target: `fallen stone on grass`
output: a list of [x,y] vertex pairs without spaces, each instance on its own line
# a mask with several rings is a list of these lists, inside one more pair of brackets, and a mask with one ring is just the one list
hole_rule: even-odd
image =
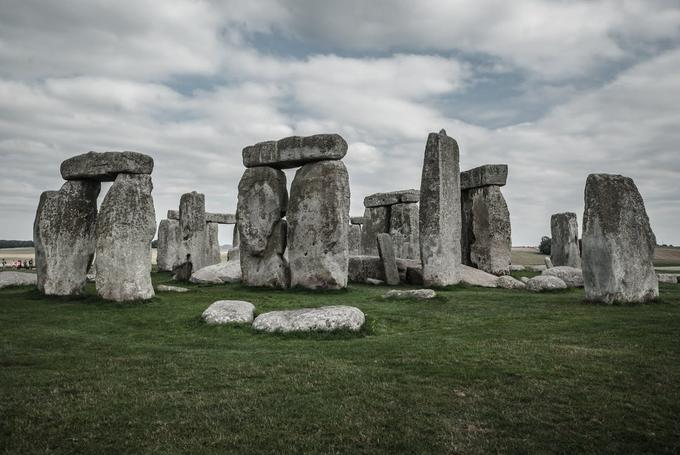
[[241,267],[239,261],[233,260],[205,267],[193,273],[189,281],[193,283],[202,284],[213,284],[236,283],[241,282]]
[[462,264],[461,265],[461,282],[474,286],[487,287],[497,287],[497,276],[472,267]]
[[521,276],[523,277],[520,277],[520,281],[525,284],[530,280],[530,278],[525,276]]
[[556,266],[542,272],[542,275],[547,275],[554,276],[561,279],[569,287],[584,287],[583,273],[581,269],[576,268],[567,266]]
[[559,290],[568,288],[567,287],[566,283],[561,279],[555,276],[549,275],[539,275],[528,280],[526,284],[526,289],[533,292],[539,292]]
[[213,303],[202,313],[202,318],[208,325],[217,325],[237,323],[252,323],[253,321],[255,307],[252,303],[244,301],[232,300],[221,300]]
[[383,285],[385,281],[381,280],[372,278],[367,278],[366,280],[366,284],[377,285]]
[[36,285],[37,283],[37,274],[33,273],[29,273],[9,271],[0,272],[0,288],[11,286]]
[[175,292],[182,293],[187,292],[190,290],[189,289],[181,287],[161,284],[156,287],[157,291],[168,292]]
[[509,271],[523,271],[525,270],[525,266],[521,265],[510,265],[509,269],[511,270]]
[[526,266],[525,269],[526,270],[534,272],[542,272],[546,270],[548,270],[547,269],[546,265],[528,265],[530,266]]
[[437,295],[435,291],[430,289],[401,290],[394,289],[387,292],[382,298],[389,299],[418,299],[418,300],[435,298]]
[[527,285],[523,282],[509,275],[498,277],[496,283],[497,287],[505,289],[525,289]]
[[327,332],[341,330],[357,331],[361,328],[365,321],[364,313],[356,307],[346,306],[326,306],[326,307],[270,312],[259,315],[253,323],[253,328],[258,331],[288,333],[293,332],[301,332],[322,331]]
[[657,274],[658,281],[659,283],[663,283],[676,284],[680,282],[680,274],[658,273],[660,274]]

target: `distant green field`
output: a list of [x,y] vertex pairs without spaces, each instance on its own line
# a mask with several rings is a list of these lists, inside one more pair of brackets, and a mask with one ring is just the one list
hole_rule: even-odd
[[[380,297],[386,288],[355,285],[342,292],[268,291],[234,286],[193,286],[189,294],[162,293],[144,304],[115,304],[97,299],[90,284],[87,297],[74,300],[43,297],[30,288],[0,289],[0,453],[216,453],[679,453],[678,417],[680,413],[680,285],[662,285],[660,303],[631,306],[585,305],[581,289],[548,294],[457,286],[441,292],[435,301],[387,302]],[[280,336],[253,333],[249,327],[208,327],[200,321],[200,312],[217,299],[243,299],[254,303],[258,311],[339,304],[358,305],[367,315],[367,328],[360,334]],[[153,274],[156,283],[169,281],[168,274]]]

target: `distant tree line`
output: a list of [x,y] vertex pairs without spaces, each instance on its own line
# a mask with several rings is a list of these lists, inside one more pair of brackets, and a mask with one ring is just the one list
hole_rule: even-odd
[[27,240],[0,240],[0,248],[15,248],[30,247],[34,247],[34,245],[33,241]]

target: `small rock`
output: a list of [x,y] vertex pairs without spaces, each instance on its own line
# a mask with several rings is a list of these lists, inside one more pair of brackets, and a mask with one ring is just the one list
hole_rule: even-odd
[[358,331],[365,322],[364,313],[356,307],[346,306],[327,306],[325,307],[283,311],[275,311],[258,315],[253,324],[253,328],[260,331],[271,332],[280,332],[284,333],[293,332],[326,331],[345,330]]
[[514,278],[514,277],[507,275],[498,277],[497,282],[497,287],[507,289],[525,289],[527,285],[523,282]]
[[372,278],[366,278],[366,284],[379,285],[383,285],[385,281],[381,280]]
[[546,256],[545,258],[544,256],[544,262],[547,269],[549,269],[553,268],[553,264],[550,258],[551,257]]
[[389,299],[431,299],[436,297],[437,295],[435,291],[430,289],[403,290],[402,290],[393,289],[387,292],[382,298]]
[[665,283],[676,284],[680,282],[680,274],[659,273],[658,275],[657,273],[658,282],[661,283]]
[[529,281],[530,278],[525,276],[521,276],[523,277],[520,277],[520,281],[525,284]]
[[461,265],[461,282],[471,285],[475,286],[488,287],[496,287],[498,277],[496,276],[469,266]]
[[521,265],[510,265],[510,271],[523,271],[525,270],[525,266]]
[[189,289],[181,287],[161,284],[156,287],[157,291],[170,292],[175,292],[182,293],[187,292],[190,290]]
[[558,290],[567,288],[566,283],[558,277],[550,275],[541,275],[532,278],[527,281],[526,286],[527,290],[534,292],[540,292]]
[[29,273],[9,271],[0,272],[0,288],[11,286],[33,285],[37,285],[37,274],[33,273]]
[[255,308],[253,304],[245,301],[229,300],[223,300],[212,303],[203,313],[202,317],[205,322],[210,325],[218,325],[234,323],[252,323],[253,321]]
[[542,275],[548,275],[555,276],[561,279],[569,287],[584,287],[583,273],[581,269],[576,268],[567,266],[556,266],[542,272]]

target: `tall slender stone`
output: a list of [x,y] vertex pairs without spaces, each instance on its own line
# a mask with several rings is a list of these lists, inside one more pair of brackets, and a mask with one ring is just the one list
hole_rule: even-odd
[[179,251],[180,249],[181,233],[179,220],[165,219],[159,223],[158,233],[157,254],[157,267],[159,271],[172,271],[174,267],[180,263]]
[[357,255],[361,255],[361,237],[362,233],[360,224],[350,224],[348,234],[348,247],[350,256]]
[[297,171],[291,186],[290,200],[287,214],[288,224],[288,251],[291,273],[291,285],[314,289],[336,289],[346,287],[348,272],[348,242],[350,193],[348,172],[341,160],[323,161],[306,164]]
[[219,242],[219,237],[218,233],[219,225],[216,223],[209,222],[206,227],[207,231],[206,240],[207,238],[206,247],[206,264],[209,265],[219,264],[221,261],[221,254]]
[[430,133],[426,144],[420,191],[420,214],[419,221],[421,258],[423,265],[423,279],[425,286],[445,286],[460,282],[461,254],[460,248],[461,220],[459,151],[457,142],[442,129],[439,133]]
[[100,191],[100,183],[93,181],[70,181],[65,183],[59,191],[49,191],[42,193],[36,214],[33,231],[38,289],[46,295],[76,295],[81,293],[86,281],[86,275],[95,251],[95,225],[97,213],[97,198]]
[[377,235],[377,242],[380,260],[381,259],[385,275],[385,281],[387,285],[394,286],[400,284],[400,279],[395,256],[393,243],[390,234],[382,233]]
[[579,237],[577,217],[575,213],[571,212],[566,212],[551,215],[551,259],[553,266],[567,266],[577,268],[581,268],[581,260],[579,244]]
[[119,174],[102,202],[96,225],[96,286],[98,294],[105,299],[120,301],[149,299],[155,295],[151,280],[151,243],[156,229],[155,212],[151,194],[153,186],[150,175],[140,174]]
[[585,192],[585,206],[583,220],[583,254],[582,261],[586,300],[609,303],[618,302],[644,302],[658,298],[658,282],[652,261],[656,242],[655,236],[650,226],[643,200],[632,179],[620,175],[592,174],[587,177]]
[[192,271],[196,271],[210,264],[207,258],[206,249],[206,245],[208,241],[208,229],[206,224],[205,211],[205,198],[203,194],[195,192],[183,194],[180,199],[180,214],[181,246],[179,254],[179,263],[192,262]]
[[378,256],[376,239],[379,233],[389,233],[390,209],[386,206],[379,206],[377,207],[366,207],[364,214],[364,223],[362,226],[362,232],[361,245],[362,255]]
[[390,206],[390,227],[389,231],[394,245],[396,257],[410,259],[420,259],[419,230],[419,207],[417,203],[401,203]]

